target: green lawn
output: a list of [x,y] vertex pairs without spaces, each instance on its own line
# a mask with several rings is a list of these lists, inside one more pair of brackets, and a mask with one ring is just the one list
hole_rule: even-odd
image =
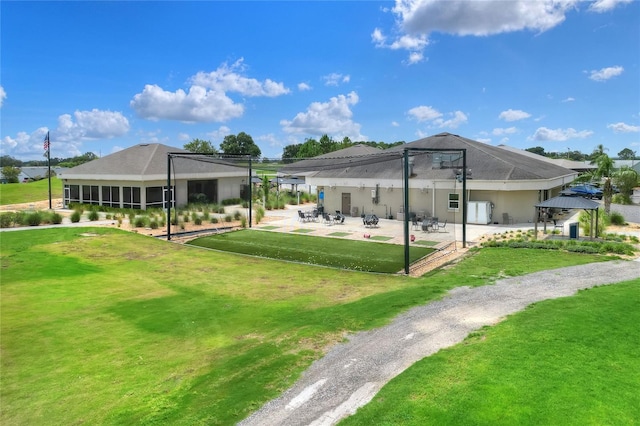
[[[354,270],[385,273],[396,273],[404,269],[404,246],[363,241],[347,240],[281,233],[276,233],[248,230],[244,230],[199,238],[188,243],[195,246],[210,248],[230,252],[246,254],[276,259],[281,259]],[[433,252],[434,249],[422,247],[412,247],[410,251],[410,261],[413,262]]]
[[384,387],[374,400],[340,425],[423,425],[427,424],[448,425],[470,424],[477,425],[626,425],[637,424],[640,404],[640,339],[637,331],[640,320],[640,279],[630,282],[582,291],[575,297],[540,302],[493,327],[484,328],[456,346],[439,352],[417,363]]
[[[16,204],[21,203],[30,203],[49,199],[48,178],[34,182],[24,183],[18,183],[4,184],[0,185],[0,205]],[[62,198],[62,184],[59,178],[52,177],[51,181],[52,199]]]
[[536,270],[602,260],[599,256],[530,250],[482,249],[449,270],[435,271],[422,279],[339,270],[197,249],[114,229],[100,228],[55,228],[1,233],[0,330],[2,338],[0,423],[4,425],[25,424],[233,424],[290,386],[308,365],[347,333],[380,326],[404,310],[440,297],[446,290],[459,285],[485,285],[500,276],[518,275]]

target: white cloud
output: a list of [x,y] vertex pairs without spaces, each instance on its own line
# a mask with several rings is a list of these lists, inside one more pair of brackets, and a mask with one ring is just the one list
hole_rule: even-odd
[[398,127],[401,125],[396,121],[392,121],[391,124],[392,127]]
[[378,27],[377,27],[371,35],[372,41],[377,48],[384,48],[394,50],[409,50],[409,56],[406,62],[410,65],[421,62],[425,59],[423,51],[429,43],[428,39],[426,35],[399,35],[396,40],[392,41],[391,43],[387,43],[387,38]]
[[200,86],[218,93],[235,92],[245,96],[256,97],[261,96],[270,97],[274,97],[289,93],[291,91],[285,87],[283,83],[277,83],[269,79],[262,82],[252,78],[248,78],[238,74],[247,70],[242,58],[230,66],[225,63],[220,66],[217,70],[207,73],[203,72],[199,72],[188,80],[195,86]]
[[221,141],[227,136],[231,134],[231,129],[225,125],[221,126],[216,130],[207,133],[206,135],[210,137],[214,140],[221,140]]
[[517,128],[515,127],[510,127],[508,128],[497,128],[493,129],[492,134],[496,136],[500,136],[517,133]]
[[3,87],[4,86],[0,86],[0,108],[1,108],[4,102],[4,100],[7,96],[5,91]]
[[609,11],[613,9],[620,4],[631,3],[633,0],[597,0],[589,6],[589,10],[597,13],[601,13]]
[[561,101],[562,102],[564,103],[573,102],[575,101],[575,98],[571,97],[569,97]]
[[58,122],[57,137],[62,140],[80,140],[107,139],[122,136],[128,132],[130,127],[127,118],[123,116],[121,112],[116,112],[94,109],[90,111],[75,111],[73,117],[69,114],[64,114],[58,117]]
[[523,30],[545,31],[558,25],[564,21],[566,11],[574,7],[579,2],[575,0],[512,0],[508,1],[500,0],[471,1],[465,0],[397,0],[393,12],[396,16],[399,24],[407,34],[428,34],[432,32],[441,32],[459,35],[468,35],[483,36]]
[[341,83],[348,83],[350,80],[350,75],[345,75],[338,73],[332,73],[322,77],[322,78],[325,82],[326,87],[327,86],[337,86]]
[[451,118],[446,121],[443,117],[443,113],[430,106],[419,106],[413,108],[408,111],[409,116],[419,122],[430,122],[436,126],[442,128],[456,128],[463,123],[467,122],[468,118],[463,112],[459,111],[448,113]]
[[571,139],[577,139],[575,138],[583,139],[590,136],[594,133],[588,130],[578,131],[572,128],[564,129],[549,129],[545,127],[542,127],[537,129],[533,136],[529,138],[530,140],[541,141],[565,141]]
[[136,94],[130,104],[131,108],[141,117],[152,120],[168,119],[189,122],[221,122],[242,116],[244,112],[243,104],[237,104],[224,93],[206,89],[200,86],[192,86],[186,94],[181,88],[174,92],[166,91],[156,85],[146,85],[142,93]]
[[58,125],[56,129],[50,129],[43,127],[36,129],[33,133],[19,132],[16,137],[6,136],[0,141],[0,147],[3,152],[8,152],[13,156],[18,156],[24,159],[41,159],[44,152],[43,144],[45,135],[50,132],[51,156],[65,158],[80,155],[85,152],[81,150],[83,142],[101,139],[109,139],[122,136],[129,132],[130,128],[128,120],[119,112],[106,111],[94,109],[90,111],[76,111],[72,114],[63,114],[58,117]]
[[177,136],[178,140],[183,141],[183,142],[190,141],[191,139],[190,135],[186,133],[180,132]]
[[307,91],[312,89],[312,87],[308,84],[304,82],[302,82],[297,85],[299,91]]
[[442,113],[430,106],[420,106],[412,108],[408,112],[408,114],[419,122],[432,121],[442,116]]
[[499,114],[499,119],[509,122],[516,121],[524,119],[531,117],[531,114],[521,110],[507,109],[509,110],[504,111]]
[[437,119],[433,122],[441,128],[447,128],[454,129],[467,122],[469,118],[462,111],[456,111],[448,115],[452,116],[449,120]]
[[351,92],[347,95],[340,95],[336,97],[332,97],[328,102],[314,102],[308,107],[306,112],[300,112],[291,121],[287,120],[281,120],[280,124],[285,132],[289,133],[318,135],[319,136],[326,134],[332,137],[336,137],[341,139],[346,136],[354,140],[366,140],[367,138],[360,133],[361,125],[353,121],[351,107],[359,102],[359,97],[355,92]]
[[640,132],[640,126],[635,126],[626,124],[622,122],[618,122],[620,123],[615,123],[607,125],[607,128],[612,129],[614,133],[629,133]]
[[228,93],[237,93],[243,96],[254,97],[274,97],[286,94],[291,91],[282,84],[268,79],[261,82],[255,79],[246,77],[241,74],[247,70],[242,58],[230,66],[224,63],[217,70],[208,73],[200,72],[191,77],[188,81],[191,85],[186,93],[183,89],[179,89],[174,92],[167,91],[156,85],[147,84],[141,93],[136,94],[130,102],[130,106],[140,117],[152,120],[166,119],[187,122],[222,122],[242,116],[244,112],[244,105],[236,102],[228,96]]
[[589,78],[595,81],[605,81],[610,79],[621,74],[625,69],[621,66],[615,66],[613,67],[609,67],[603,68],[599,70],[594,70],[590,71]]

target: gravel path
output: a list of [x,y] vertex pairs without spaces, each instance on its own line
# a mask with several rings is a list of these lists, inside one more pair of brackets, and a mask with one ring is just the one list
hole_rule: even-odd
[[640,278],[640,261],[611,261],[545,271],[524,276],[499,280],[497,284],[474,288],[462,287],[454,289],[443,299],[411,310],[400,316],[387,326],[352,336],[347,343],[336,346],[326,356],[312,364],[295,385],[278,398],[270,402],[239,424],[244,425],[333,425],[370,401],[387,382],[421,359],[442,349],[460,343],[469,333],[486,325],[491,325],[535,302],[572,295],[582,289]]

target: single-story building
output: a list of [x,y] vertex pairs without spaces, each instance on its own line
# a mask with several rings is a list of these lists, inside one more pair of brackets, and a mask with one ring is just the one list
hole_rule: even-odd
[[66,207],[71,203],[80,203],[123,208],[145,209],[150,208],[162,208],[170,197],[176,207],[195,200],[204,200],[214,203],[233,198],[241,198],[245,193],[249,176],[247,168],[235,166],[222,160],[197,161],[199,157],[172,156],[171,177],[171,197],[167,196],[168,160],[168,153],[190,154],[188,151],[156,143],[137,145],[64,171],[60,174],[64,187],[63,203]]
[[[306,183],[317,187],[319,203],[329,212],[336,210],[355,216],[374,214],[380,217],[404,219],[406,211],[411,215],[438,217],[440,221],[447,220],[451,223],[460,223],[462,218],[462,156],[458,150],[466,149],[467,179],[468,223],[501,223],[506,220],[523,223],[532,222],[532,206],[555,196],[577,177],[578,173],[550,162],[448,133],[442,133],[385,150],[357,148],[359,155],[353,155],[354,147],[288,165],[280,173],[304,174]],[[403,199],[403,164],[402,155],[405,148],[452,150],[448,152],[410,151],[409,190],[409,207],[405,210]]]

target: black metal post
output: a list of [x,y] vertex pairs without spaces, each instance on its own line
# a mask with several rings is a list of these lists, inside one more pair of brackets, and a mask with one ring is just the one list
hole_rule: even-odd
[[403,154],[403,167],[404,189],[404,216],[403,220],[404,224],[404,268],[405,274],[409,275],[409,263],[410,259],[409,244],[409,192],[409,156],[408,149],[405,148]]
[[167,202],[167,241],[171,240],[171,200],[172,196],[171,189],[171,154],[167,154],[167,194],[168,200],[164,200]]
[[467,177],[466,149],[461,149],[463,156],[463,168],[462,175],[463,183],[462,181],[463,187],[463,191],[462,204],[463,202],[462,211],[463,216],[462,219],[462,240],[463,248],[466,248],[466,232],[467,210],[467,193],[466,189]]
[[249,193],[249,228],[253,227],[252,226],[252,159],[250,155],[249,158],[249,175],[248,179]]

